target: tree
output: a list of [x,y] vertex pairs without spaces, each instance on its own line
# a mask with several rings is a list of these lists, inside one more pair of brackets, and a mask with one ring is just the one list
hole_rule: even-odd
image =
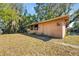
[[3,20],[5,23],[6,27],[5,32],[9,33],[13,33],[18,31],[19,24],[18,26],[18,24],[19,20],[23,19],[21,18],[22,12],[22,5],[24,4],[0,4],[1,8],[0,9],[0,16]]
[[2,34],[5,28],[5,27],[4,23],[2,19],[0,19],[0,34]]
[[75,11],[70,17],[71,18],[69,24],[73,22],[78,20],[79,18],[79,9]]
[[72,29],[76,31],[78,31],[79,34],[79,9],[75,11],[71,16],[71,18],[70,23],[74,22],[73,27]]
[[35,8],[34,8],[36,12],[38,17],[37,17],[39,21],[44,20],[45,20],[59,16],[64,15],[68,15],[71,10],[71,8],[72,4],[66,3],[60,4],[62,3],[55,4],[57,3],[37,3]]

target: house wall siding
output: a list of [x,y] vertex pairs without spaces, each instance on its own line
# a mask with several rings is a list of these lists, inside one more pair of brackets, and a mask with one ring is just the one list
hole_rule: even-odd
[[[38,26],[38,30],[36,30],[36,33],[40,34],[49,35],[47,36],[57,37],[64,38],[65,34],[65,21],[63,20],[60,20],[56,21],[48,22],[44,23],[40,23]],[[57,23],[61,24],[58,26]]]
[[[38,30],[29,30],[31,31],[38,34],[42,34],[54,37],[64,38],[64,37],[66,33],[66,28],[67,22],[69,18],[67,17],[63,17],[59,18],[55,19],[56,20],[50,19],[53,21],[48,21],[40,23],[35,23],[38,24]],[[36,24],[31,24],[34,25]]]

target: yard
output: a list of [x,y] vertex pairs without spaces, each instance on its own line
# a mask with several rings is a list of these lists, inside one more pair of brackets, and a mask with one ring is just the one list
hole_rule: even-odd
[[[57,44],[53,43],[56,42],[52,39],[48,41],[44,41],[30,36],[21,34],[2,34],[4,35],[0,35],[0,55],[5,56],[21,56],[19,55],[24,56],[31,56],[29,55],[33,56],[37,56],[35,55],[40,56],[44,56],[48,55],[52,56],[57,55],[63,55],[61,56],[65,55],[69,55],[67,56],[72,55],[79,55],[79,49],[78,48],[74,48],[69,46],[59,45],[61,44]],[[70,36],[66,37],[64,42],[67,43],[70,42],[70,43],[74,43],[75,45],[75,43],[79,44],[78,41],[79,43],[79,36],[77,37]],[[63,42],[62,40],[59,41]]]
[[63,42],[68,44],[77,45],[79,46],[79,36],[77,35],[73,35],[71,36],[67,36],[62,40],[58,40],[58,39],[54,41],[57,42],[61,42],[62,43]]

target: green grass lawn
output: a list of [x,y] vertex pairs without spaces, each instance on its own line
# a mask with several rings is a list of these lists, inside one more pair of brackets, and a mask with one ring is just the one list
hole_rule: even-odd
[[[0,55],[5,56],[21,56],[19,55],[24,56],[30,55],[32,56],[36,55],[34,56],[40,56],[53,55],[51,56],[58,55],[79,55],[79,49],[70,47],[69,46],[65,46],[57,44],[54,43],[53,40],[45,41],[35,38],[25,35],[19,34],[3,34],[5,35],[0,35]],[[69,38],[70,38],[72,39],[71,40],[70,43],[72,40],[74,41],[75,38],[76,38],[77,38],[76,41],[78,38],[79,37],[75,37],[74,36],[74,39],[73,38],[73,37],[70,36],[68,37],[66,37],[65,40],[67,40],[68,39],[69,41],[70,39]],[[79,41],[79,39],[78,41],[77,44]]]

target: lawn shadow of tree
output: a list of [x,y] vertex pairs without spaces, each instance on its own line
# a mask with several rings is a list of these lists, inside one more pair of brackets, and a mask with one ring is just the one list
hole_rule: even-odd
[[25,35],[35,38],[45,41],[48,41],[52,39],[52,40],[55,39],[60,39],[62,38],[53,37],[45,35],[40,35],[32,33],[34,34],[32,34],[24,33],[26,34],[22,33],[24,35]]

